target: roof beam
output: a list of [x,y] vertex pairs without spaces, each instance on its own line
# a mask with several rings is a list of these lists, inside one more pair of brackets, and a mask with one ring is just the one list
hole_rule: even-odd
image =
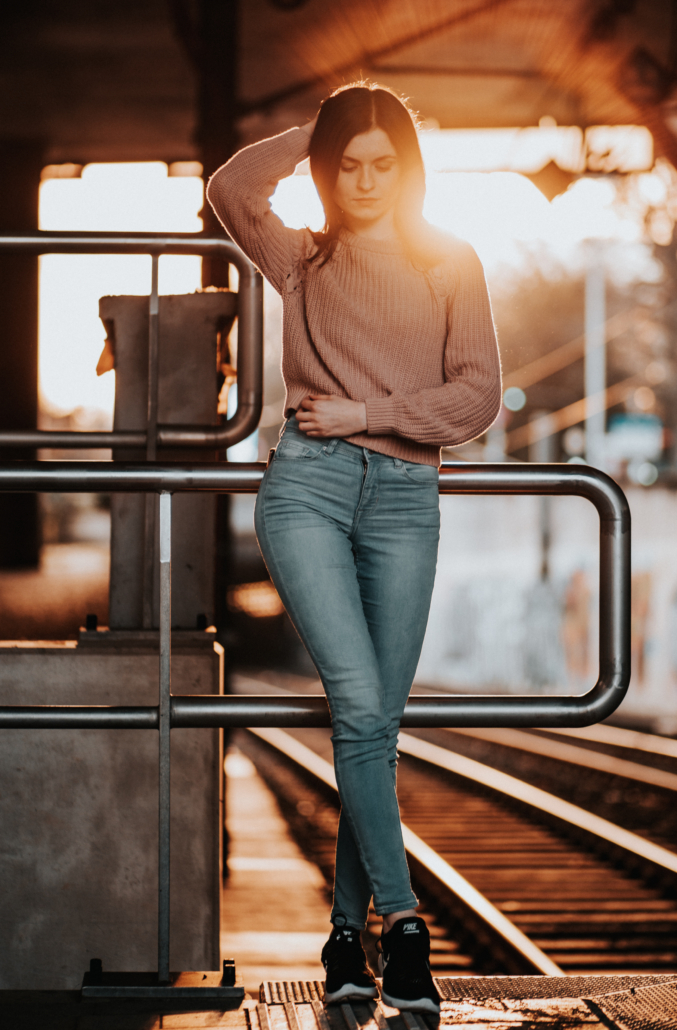
[[407,46],[421,42],[458,25],[491,12],[512,0],[486,0],[476,6],[454,14],[424,28],[401,37],[373,50],[364,50],[349,61],[333,67],[322,73],[318,73],[252,101],[242,101],[239,106],[239,114],[243,115],[267,109],[324,84],[331,86],[336,85],[336,80],[360,67],[372,67],[381,59],[390,55]]
[[542,74],[539,70],[525,69],[510,69],[476,68],[472,67],[464,68],[448,68],[436,66],[390,65],[379,65],[372,70],[382,73],[400,75],[415,75],[449,77],[484,77],[488,78],[503,77],[528,78],[543,78]]

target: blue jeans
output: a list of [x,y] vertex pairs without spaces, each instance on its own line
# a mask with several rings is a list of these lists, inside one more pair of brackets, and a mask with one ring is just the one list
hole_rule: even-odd
[[435,574],[439,536],[438,469],[385,456],[336,438],[308,438],[293,418],[287,424],[259,491],[254,520],[260,548],[272,579],[289,614],[318,671],[326,693],[332,717],[334,762],[342,808],[337,841],[335,889],[332,921],[363,929],[372,895],[376,912],[382,915],[414,907],[418,902],[412,891],[402,837],[395,785],[399,724],[413,680],[425,632]]

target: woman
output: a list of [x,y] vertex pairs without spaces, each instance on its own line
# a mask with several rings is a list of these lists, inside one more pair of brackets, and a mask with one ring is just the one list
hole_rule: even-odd
[[[487,430],[501,407],[500,369],[491,310],[481,265],[470,245],[433,229],[423,220],[424,170],[414,122],[409,110],[391,91],[365,82],[339,89],[324,102],[314,122],[241,150],[210,179],[207,196],[226,229],[282,296],[284,312],[282,369],[286,386],[285,425],[258,495],[255,519],[258,541],[272,579],[321,677],[332,715],[334,760],[342,808],[338,832],[332,933],[323,950],[327,1002],[376,996],[378,990],[360,941],[371,899],[384,924],[380,943],[384,1002],[397,1007],[437,1013],[440,1001],[429,970],[429,936],[410,885],[395,789],[397,733],[422,646],[434,581],[439,533],[438,470],[441,446],[461,445]],[[272,212],[267,198],[307,155],[327,219],[321,232],[289,230]]]

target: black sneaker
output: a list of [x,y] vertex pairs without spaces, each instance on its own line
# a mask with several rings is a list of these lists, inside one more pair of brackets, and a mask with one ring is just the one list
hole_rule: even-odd
[[326,972],[325,991],[325,1003],[335,1003],[350,999],[374,998],[379,994],[374,976],[368,965],[365,952],[362,946],[359,930],[346,926],[335,926],[322,951],[321,960]]
[[417,917],[404,917],[396,922],[388,933],[382,933],[380,940],[380,951],[379,962],[383,978],[381,995],[384,1002],[394,1008],[438,1014],[440,1009],[440,997],[434,984],[429,966],[430,938],[424,919]]

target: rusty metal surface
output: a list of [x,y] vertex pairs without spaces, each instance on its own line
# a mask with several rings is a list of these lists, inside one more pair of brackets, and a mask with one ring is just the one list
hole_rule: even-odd
[[590,1009],[603,1020],[606,1025],[621,1030],[677,1030],[677,981],[673,978],[672,983],[659,983],[644,987],[633,987],[616,993],[585,999]]
[[[437,1030],[441,1026],[476,1027],[480,1030],[504,1030],[508,1027],[537,1025],[541,1028],[578,1028],[602,1025],[617,1030],[672,1030],[677,1027],[677,982],[673,976],[543,977],[506,977],[438,978],[436,982],[444,1000],[439,1018],[392,1009],[379,1001],[324,1006],[321,1002],[323,983],[316,981],[265,981],[260,988],[260,1001],[256,1006],[257,1030],[287,1029],[292,1030],[421,1030]],[[612,992],[602,995],[591,993],[610,988]]]
[[444,1001],[483,1000],[495,998],[506,999],[571,998],[587,997],[614,992],[622,992],[633,989],[666,984],[674,981],[674,975],[620,975],[551,977],[547,976],[494,976],[435,978],[438,989]]

